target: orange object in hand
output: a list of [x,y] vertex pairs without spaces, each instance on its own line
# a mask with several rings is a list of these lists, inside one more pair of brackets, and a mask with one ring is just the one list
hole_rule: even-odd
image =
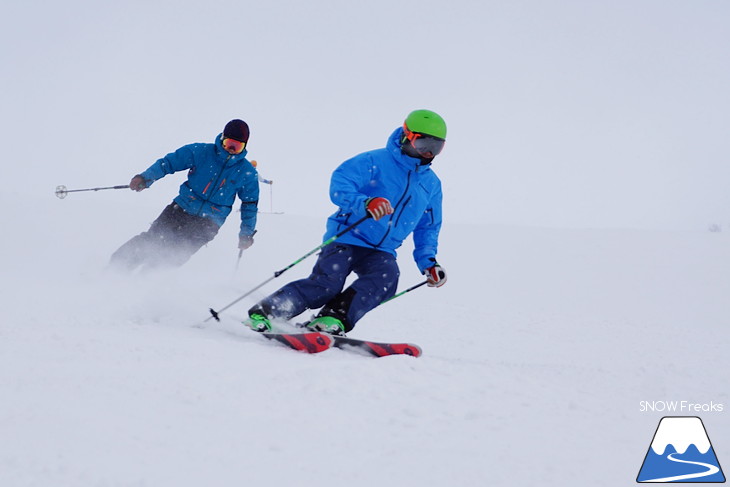
[[381,197],[375,197],[367,200],[366,203],[366,209],[367,211],[373,219],[378,220],[384,216],[392,214],[394,211],[388,199]]

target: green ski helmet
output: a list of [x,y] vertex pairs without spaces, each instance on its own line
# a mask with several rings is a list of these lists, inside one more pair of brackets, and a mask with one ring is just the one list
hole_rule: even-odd
[[428,135],[442,139],[446,138],[447,131],[446,124],[442,117],[433,111],[423,109],[413,111],[408,115],[405,121],[405,126],[409,131]]
[[445,143],[446,133],[446,125],[442,117],[434,112],[427,110],[415,110],[409,114],[404,123],[403,128],[404,134],[401,143],[402,151],[412,157],[417,157],[427,161],[431,160],[442,151]]

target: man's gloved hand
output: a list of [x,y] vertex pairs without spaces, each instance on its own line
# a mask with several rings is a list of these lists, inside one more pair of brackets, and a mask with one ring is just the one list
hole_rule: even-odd
[[239,237],[239,241],[238,248],[241,250],[245,250],[249,248],[253,245],[254,241],[253,235],[240,235]]
[[381,197],[373,197],[365,201],[366,209],[369,214],[374,220],[378,220],[384,216],[392,214],[394,211],[388,199]]
[[430,287],[439,287],[446,283],[447,278],[446,273],[442,267],[438,264],[435,265],[426,269],[424,273],[426,275],[428,284],[426,284]]
[[139,174],[133,177],[129,184],[130,189],[139,192],[147,188],[147,184],[145,179]]

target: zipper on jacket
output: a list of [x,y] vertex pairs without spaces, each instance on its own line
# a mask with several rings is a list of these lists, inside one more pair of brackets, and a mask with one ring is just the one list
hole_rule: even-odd
[[427,212],[430,218],[430,225],[433,225],[435,222],[432,208],[430,208],[426,210],[426,214]]
[[[203,211],[204,204],[210,202],[210,197],[206,194],[212,183],[215,179],[211,179],[208,183],[203,191],[203,196],[204,194],[205,199],[201,202],[200,207],[197,213],[198,214],[202,213]],[[226,165],[232,156],[233,155],[228,155],[221,168],[219,173],[216,175],[214,187],[217,186],[220,179],[223,175]],[[225,182],[225,177],[222,181]]]
[[[407,183],[405,189],[403,193],[396,204],[394,208],[394,213],[390,215],[390,221],[393,221],[393,216],[396,212],[395,211],[401,204],[408,193],[412,171],[410,169],[407,176]],[[391,225],[388,225],[388,229],[383,236],[376,246],[379,248],[387,237],[391,229]],[[399,218],[399,216],[395,223],[397,225]],[[410,200],[410,196],[406,202],[406,203]],[[403,212],[401,209],[401,216]]]
[[401,208],[400,212],[396,219],[395,224],[396,227],[399,223],[400,219],[404,213],[407,205],[410,201],[412,197],[413,196],[409,196],[406,200]]

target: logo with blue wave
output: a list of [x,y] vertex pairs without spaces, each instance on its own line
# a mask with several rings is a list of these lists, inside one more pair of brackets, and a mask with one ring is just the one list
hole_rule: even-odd
[[664,417],[660,421],[649,448],[637,478],[637,483],[724,483],[726,479],[701,419],[697,417]]

